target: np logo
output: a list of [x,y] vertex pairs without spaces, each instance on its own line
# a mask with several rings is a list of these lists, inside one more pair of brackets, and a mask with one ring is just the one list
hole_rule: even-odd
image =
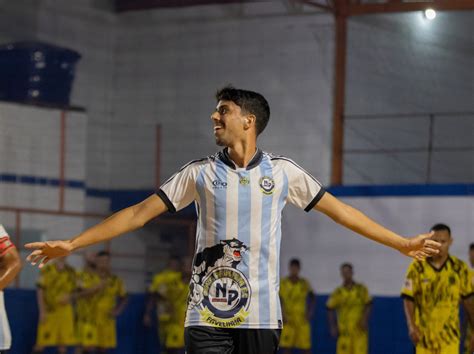
[[260,183],[259,184],[261,189],[263,193],[267,195],[271,195],[274,191],[275,185],[275,183],[273,179],[267,176],[265,176],[260,179]]
[[216,181],[215,179],[212,183],[214,189],[223,189],[227,188],[227,182],[222,181],[218,179]]
[[234,327],[243,323],[248,314],[248,310],[250,303],[250,286],[245,276],[237,269],[229,267],[222,267],[214,270],[203,279],[203,299],[202,303],[204,310],[200,312],[204,320],[212,325],[223,327]]

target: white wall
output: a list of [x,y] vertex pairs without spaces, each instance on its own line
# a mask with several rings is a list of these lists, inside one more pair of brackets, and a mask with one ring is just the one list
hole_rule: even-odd
[[[163,129],[162,156],[162,181],[187,161],[208,155],[216,151],[209,117],[216,104],[214,94],[218,88],[230,83],[238,87],[259,91],[269,100],[272,113],[269,126],[261,138],[261,146],[265,149],[293,157],[323,181],[328,183],[331,127],[333,34],[332,18],[326,15],[249,18],[231,18],[225,21],[215,17],[206,21],[179,19],[179,10],[166,12],[145,12],[122,15],[117,45],[117,86],[115,123],[112,134],[112,148],[119,153],[112,155],[113,187],[153,187],[155,124],[160,123]],[[199,7],[183,12],[188,16],[198,16],[204,10]],[[127,171],[133,171],[132,179]]]
[[[0,181],[0,205],[5,207],[34,208],[52,210],[59,210],[59,188],[49,182],[60,178],[61,114],[60,109],[53,109],[5,103],[0,103],[0,173],[14,175],[19,179],[25,177],[45,178],[48,183],[33,183],[29,182],[21,183],[15,183]],[[66,129],[65,136],[65,180],[84,181],[86,169],[86,147],[85,142],[87,123],[87,117],[84,113],[74,112],[65,112]],[[85,189],[65,187],[64,210],[82,212],[85,208]]]
[[[351,262],[354,266],[356,280],[365,283],[373,295],[398,295],[410,259],[393,250],[362,238],[338,225],[322,214],[311,212],[309,216],[293,207],[288,207],[284,213],[281,267],[282,274],[287,274],[287,265],[289,260],[294,257],[300,258],[302,262],[303,275],[309,279],[317,292],[328,293],[340,284],[339,267],[342,262]],[[454,240],[451,250],[452,254],[467,261],[468,247],[474,240],[474,198],[470,197],[372,197],[342,198],[342,200],[358,208],[377,221],[398,233],[405,236],[412,236],[429,231],[430,227],[437,223],[445,223],[451,226]]]

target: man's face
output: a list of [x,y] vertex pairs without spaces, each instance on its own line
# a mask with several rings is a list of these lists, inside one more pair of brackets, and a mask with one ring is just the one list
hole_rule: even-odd
[[289,269],[289,273],[291,277],[298,277],[300,272],[300,267],[298,265],[294,264],[290,264]]
[[248,128],[249,120],[248,116],[243,114],[241,109],[238,105],[231,101],[222,100],[218,102],[215,112],[212,113],[211,117],[214,127],[214,133],[217,145],[222,146],[230,146],[234,142],[243,137],[246,129]]
[[107,255],[104,255],[96,257],[96,264],[97,270],[102,271],[109,271],[110,267],[110,257]]
[[469,257],[471,266],[472,267],[474,268],[474,249],[471,249],[469,253]]
[[442,230],[438,231],[435,231],[433,237],[432,235],[432,240],[433,240],[441,244],[437,257],[444,257],[448,255],[449,251],[449,249],[452,243],[452,239],[448,231],[446,230]]
[[353,271],[351,267],[345,266],[346,267],[342,267],[341,272],[341,276],[344,282],[352,282],[353,280]]

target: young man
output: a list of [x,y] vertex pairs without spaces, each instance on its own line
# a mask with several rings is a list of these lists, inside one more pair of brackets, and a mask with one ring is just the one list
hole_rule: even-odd
[[340,268],[343,284],[334,290],[327,302],[329,328],[332,336],[337,338],[337,354],[368,354],[368,321],[370,313],[371,298],[367,289],[363,284],[357,283],[353,280],[353,266],[349,263],[343,263]]
[[283,279],[280,286],[280,295],[283,319],[285,324],[281,334],[281,339],[280,346],[285,354],[290,354],[294,348],[305,354],[310,354],[311,350],[311,330],[310,321],[314,313],[316,302],[316,298],[309,282],[305,279],[300,277],[301,265],[299,259],[292,259],[289,264],[289,276]]
[[[402,294],[409,335],[416,348],[416,354],[459,354],[460,342],[459,305],[462,301],[472,322],[474,315],[474,290],[472,282],[469,278],[469,269],[464,262],[449,254],[449,249],[452,243],[451,229],[446,225],[438,224],[432,227],[434,234],[433,239],[442,245],[439,254],[424,261],[413,261],[408,269],[405,283],[402,289]],[[474,351],[474,341],[470,340],[470,350]]]
[[4,227],[0,223],[0,354],[6,353],[11,347],[11,334],[4,302],[4,296],[3,291],[14,279],[20,271],[22,266],[19,255],[14,245],[11,241]]
[[73,346],[77,344],[73,305],[76,288],[76,277],[75,271],[71,266],[67,264],[65,258],[59,258],[49,266],[42,268],[41,274],[37,283],[37,297],[39,312],[39,319],[36,344],[34,349],[34,353],[42,353],[46,347],[57,347],[60,354],[65,354],[67,351],[67,347]]
[[97,299],[95,305],[96,312],[95,316],[97,328],[97,346],[99,353],[106,353],[109,349],[113,349],[117,347],[116,324],[116,319],[123,311],[127,302],[127,296],[123,281],[117,276],[111,273],[110,266],[110,253],[106,251],[99,251],[96,257],[96,266],[97,272],[101,280],[104,284],[101,289],[97,294]]
[[190,162],[163,184],[159,191],[142,202],[118,212],[104,221],[69,240],[31,243],[25,246],[33,251],[27,260],[41,266],[51,259],[69,254],[77,249],[108,240],[141,227],[147,222],[167,211],[176,212],[195,202],[198,212],[198,223],[195,255],[186,320],[186,346],[188,353],[206,353],[212,347],[215,352],[273,354],[277,349],[282,319],[279,301],[279,276],[278,261],[280,250],[282,208],[289,202],[307,211],[314,209],[324,213],[340,224],[368,238],[393,248],[404,254],[421,259],[437,253],[438,244],[428,239],[431,235],[427,234],[408,239],[382,227],[357,210],[343,203],[325,191],[318,181],[290,159],[266,153],[257,148],[257,137],[266,127],[271,112],[264,96],[254,92],[227,87],[216,93],[217,107],[211,116],[216,144],[225,148],[214,155]]
[[[178,257],[170,257],[167,268],[155,275],[148,290],[149,294],[144,317],[144,325],[149,326],[152,324],[151,313],[156,304],[157,309],[158,325],[158,334],[161,348],[165,354],[167,350],[168,327],[173,325],[172,318],[172,307],[173,299],[171,295],[171,290],[180,285],[183,276],[181,270],[181,266]],[[184,338],[183,340],[182,346],[184,346]]]

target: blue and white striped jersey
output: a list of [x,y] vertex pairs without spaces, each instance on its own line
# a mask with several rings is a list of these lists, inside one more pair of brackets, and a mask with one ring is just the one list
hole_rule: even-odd
[[196,245],[185,326],[212,326],[224,328],[282,328],[282,317],[279,298],[279,265],[281,234],[281,217],[284,206],[289,202],[307,211],[311,210],[325,193],[319,182],[290,159],[258,150],[247,168],[237,168],[225,149],[213,156],[190,162],[163,184],[157,194],[166,204],[171,212],[177,211],[195,201],[198,215]]

